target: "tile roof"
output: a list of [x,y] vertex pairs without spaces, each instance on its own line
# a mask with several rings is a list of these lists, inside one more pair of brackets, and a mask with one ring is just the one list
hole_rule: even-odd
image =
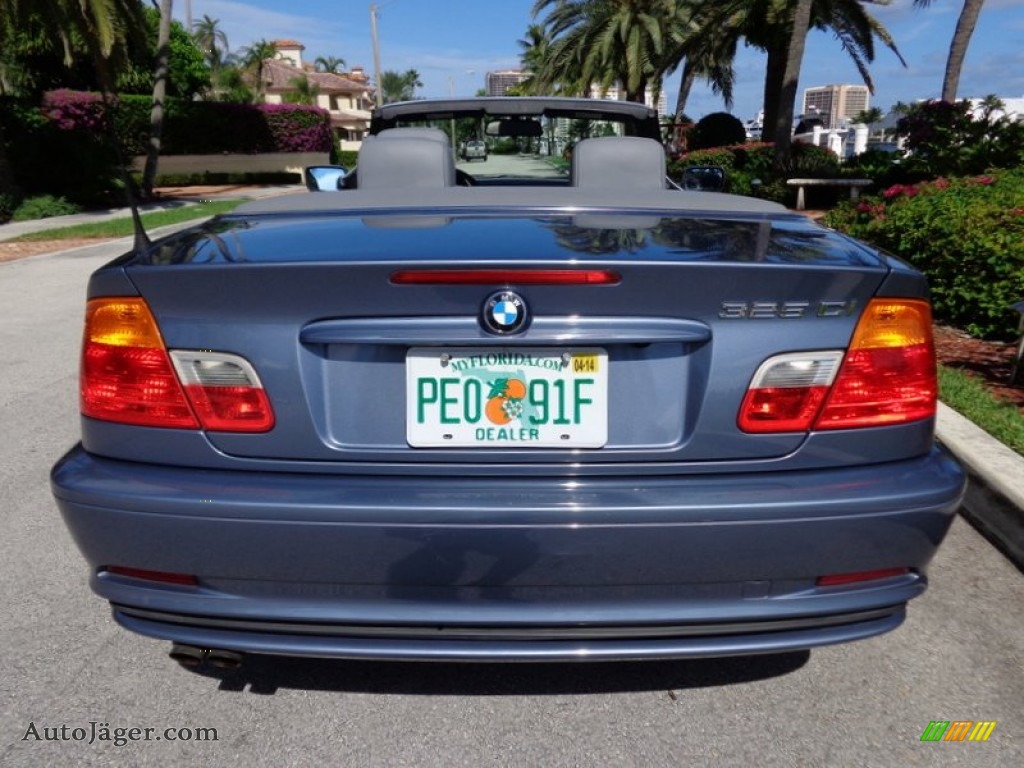
[[337,74],[331,73],[310,72],[294,67],[286,61],[277,59],[269,59],[264,62],[264,80],[267,85],[267,90],[276,91],[286,91],[294,88],[290,81],[302,75],[306,76],[311,84],[315,84],[321,93],[329,94],[336,93],[369,92],[373,90],[369,86]]

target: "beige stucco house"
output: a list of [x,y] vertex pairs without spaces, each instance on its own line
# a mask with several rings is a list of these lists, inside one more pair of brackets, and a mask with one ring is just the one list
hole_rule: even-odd
[[374,92],[367,76],[361,67],[355,67],[349,72],[342,74],[316,72],[312,64],[304,63],[302,59],[303,44],[292,40],[276,40],[275,44],[277,51],[275,58],[266,61],[264,67],[264,90],[266,103],[284,103],[284,95],[295,90],[292,80],[304,75],[318,89],[317,105],[329,112],[333,131],[338,141],[338,148],[344,150],[358,150],[370,124],[370,112],[374,104]]

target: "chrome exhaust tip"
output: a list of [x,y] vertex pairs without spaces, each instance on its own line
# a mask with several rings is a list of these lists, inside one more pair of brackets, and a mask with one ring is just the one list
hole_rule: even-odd
[[170,658],[186,668],[195,668],[201,665],[208,652],[198,647],[174,643],[169,653]]
[[211,650],[208,654],[207,658],[214,667],[224,671],[233,671],[238,669],[243,665],[244,657],[241,653],[225,650]]

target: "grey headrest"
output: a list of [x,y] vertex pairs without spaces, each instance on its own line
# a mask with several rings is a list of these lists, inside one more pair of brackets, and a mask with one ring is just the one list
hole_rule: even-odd
[[455,186],[455,165],[451,148],[443,131],[429,128],[397,128],[383,131],[377,136],[378,140],[363,143],[358,156],[358,186],[362,189],[418,188],[439,188]]
[[572,183],[575,187],[630,189],[665,189],[666,165],[664,151],[660,143],[652,139],[640,137],[616,137],[585,138],[574,146],[572,160]]

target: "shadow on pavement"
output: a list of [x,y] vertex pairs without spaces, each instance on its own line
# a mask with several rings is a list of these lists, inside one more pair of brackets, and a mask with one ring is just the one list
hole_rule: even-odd
[[248,656],[241,670],[224,672],[206,664],[190,672],[220,680],[219,690],[234,692],[249,690],[253,694],[274,695],[280,688],[339,692],[420,695],[494,696],[515,695],[560,695],[682,690],[753,682],[791,674],[806,664],[810,656],[809,650],[771,655],[673,661],[516,664],[405,663]]

